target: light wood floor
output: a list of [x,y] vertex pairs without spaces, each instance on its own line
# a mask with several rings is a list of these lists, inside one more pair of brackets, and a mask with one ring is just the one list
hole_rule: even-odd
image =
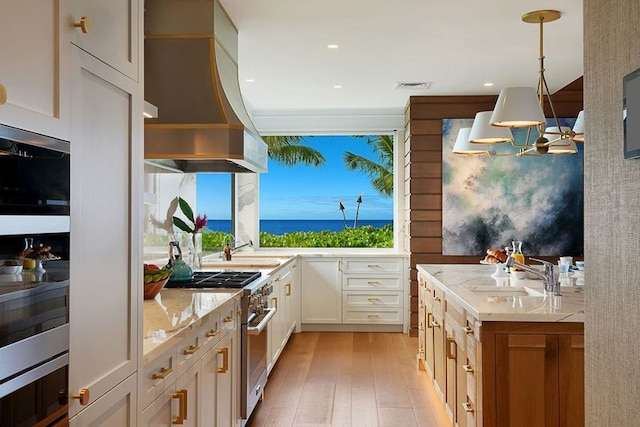
[[264,399],[256,408],[248,426],[353,426],[408,427],[413,426],[440,427],[451,426],[434,390],[425,373],[416,369],[417,338],[411,338],[404,334],[392,333],[306,332],[293,335],[269,378]]

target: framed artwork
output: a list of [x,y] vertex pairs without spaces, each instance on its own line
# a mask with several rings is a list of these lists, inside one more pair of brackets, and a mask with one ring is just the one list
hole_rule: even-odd
[[[443,119],[442,210],[443,255],[484,255],[487,248],[501,248],[511,245],[512,240],[523,241],[523,251],[526,256],[583,256],[584,235],[583,148],[579,143],[577,154],[530,156],[519,157],[511,156],[469,155],[453,154],[452,149],[460,128],[471,127],[473,119]],[[510,143],[494,144],[497,153],[514,152],[515,148]],[[513,132],[517,144],[525,144],[527,129],[519,129]],[[560,125],[572,127],[574,119],[560,119]]]

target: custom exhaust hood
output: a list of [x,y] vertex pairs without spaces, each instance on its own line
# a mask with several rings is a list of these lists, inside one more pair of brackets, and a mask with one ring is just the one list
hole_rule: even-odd
[[185,172],[265,172],[267,168],[267,146],[255,129],[245,108],[239,85],[237,69],[237,31],[217,0],[145,0],[145,100],[158,107],[158,118],[145,119],[145,158],[148,163]]

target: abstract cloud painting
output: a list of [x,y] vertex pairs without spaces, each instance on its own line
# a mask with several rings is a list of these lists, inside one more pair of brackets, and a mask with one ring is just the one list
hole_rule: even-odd
[[[511,245],[512,240],[523,240],[523,251],[526,256],[583,256],[584,237],[583,146],[578,144],[578,154],[531,156],[517,157],[513,156],[461,155],[451,152],[460,128],[472,126],[473,119],[443,119],[443,152],[442,207],[443,255],[474,255],[483,256],[487,248],[499,248]],[[527,131],[519,128],[513,132],[517,144],[525,144]],[[498,154],[516,150],[510,143],[494,144]],[[574,119],[560,119],[560,125],[572,127]],[[532,134],[534,140],[538,136],[535,130]]]

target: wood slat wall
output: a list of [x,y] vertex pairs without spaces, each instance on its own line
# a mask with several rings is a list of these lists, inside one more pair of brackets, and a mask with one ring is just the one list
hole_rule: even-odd
[[[410,264],[411,314],[410,335],[417,335],[418,320],[417,303],[418,290],[416,264],[478,263],[478,256],[442,256],[442,120],[448,118],[474,118],[477,111],[493,110],[497,96],[417,96],[410,97],[405,113],[405,210],[407,221],[405,229],[409,231],[408,241],[404,244],[410,255]],[[575,117],[582,108],[582,76],[553,95],[553,104],[558,117]],[[549,118],[552,114],[547,102],[545,112]]]

